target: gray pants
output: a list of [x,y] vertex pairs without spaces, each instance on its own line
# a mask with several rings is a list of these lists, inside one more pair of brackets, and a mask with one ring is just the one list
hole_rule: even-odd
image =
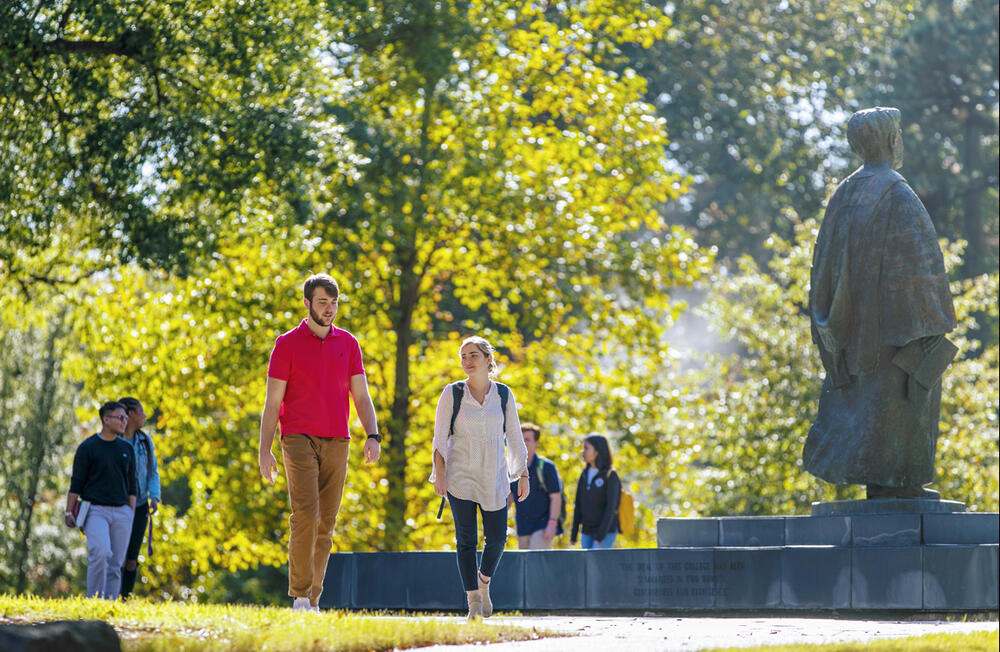
[[118,597],[121,586],[121,573],[131,533],[131,529],[134,513],[132,508],[127,505],[116,507],[92,505],[86,519],[84,526],[88,550],[87,597],[101,597],[112,600]]

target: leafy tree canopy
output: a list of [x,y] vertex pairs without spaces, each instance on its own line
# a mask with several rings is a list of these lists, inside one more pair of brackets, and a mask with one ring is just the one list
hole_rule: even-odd
[[[173,3],[38,1],[6,2],[0,10],[0,136],[0,273],[19,282],[68,283],[124,260],[184,272],[217,246],[214,222],[232,215],[251,188],[272,185],[274,192],[293,204],[302,194],[292,173],[311,158],[313,140],[304,89],[315,80],[316,66],[311,65],[318,36],[317,11],[310,2],[237,0]],[[72,256],[80,250],[90,252],[83,258]]]
[[772,233],[791,239],[794,223],[819,212],[830,182],[846,176],[860,161],[849,151],[845,135],[847,119],[853,111],[878,104],[901,108],[907,152],[902,171],[927,206],[940,236],[969,242],[961,275],[970,277],[997,268],[998,105],[998,6],[990,1],[923,0],[905,3],[844,2],[834,5],[814,0],[776,3],[696,0],[667,3],[665,10],[672,22],[665,35],[648,49],[629,49],[629,64],[648,80],[647,96],[666,120],[671,141],[667,149],[677,168],[693,177],[692,194],[663,208],[668,220],[688,226],[702,245],[718,247],[721,257],[735,259],[747,252],[762,262],[770,255],[764,244]]

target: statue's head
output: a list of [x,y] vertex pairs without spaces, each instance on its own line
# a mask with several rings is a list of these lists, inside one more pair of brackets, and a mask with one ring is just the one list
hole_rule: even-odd
[[902,163],[903,145],[900,124],[900,113],[898,109],[887,107],[876,107],[855,112],[848,122],[848,139],[851,149],[866,162],[887,162],[894,168],[899,168]]

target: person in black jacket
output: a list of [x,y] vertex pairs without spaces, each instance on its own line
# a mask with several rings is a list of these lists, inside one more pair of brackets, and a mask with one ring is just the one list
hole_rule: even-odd
[[[121,437],[125,429],[127,419],[125,406],[117,402],[107,402],[99,410],[102,427],[100,432],[83,441],[75,453],[64,521],[68,527],[81,527],[86,535],[88,555],[87,586],[87,597],[102,597],[114,601],[119,595],[121,584],[121,572],[131,531],[137,495],[137,486],[134,448]],[[78,511],[78,504],[82,500],[90,505],[86,512]]]
[[582,526],[581,547],[585,549],[598,548],[612,548],[619,529],[618,518],[618,509],[621,491],[620,479],[612,467],[612,456],[607,439],[599,434],[585,438],[583,450],[584,469],[581,474],[577,486],[571,538],[571,544],[575,544],[580,527]]

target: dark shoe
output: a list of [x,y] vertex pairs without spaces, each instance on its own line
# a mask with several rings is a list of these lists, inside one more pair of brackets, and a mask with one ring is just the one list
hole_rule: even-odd
[[866,497],[868,500],[887,499],[893,498],[894,494],[892,492],[894,488],[875,484],[868,484],[866,488]]

